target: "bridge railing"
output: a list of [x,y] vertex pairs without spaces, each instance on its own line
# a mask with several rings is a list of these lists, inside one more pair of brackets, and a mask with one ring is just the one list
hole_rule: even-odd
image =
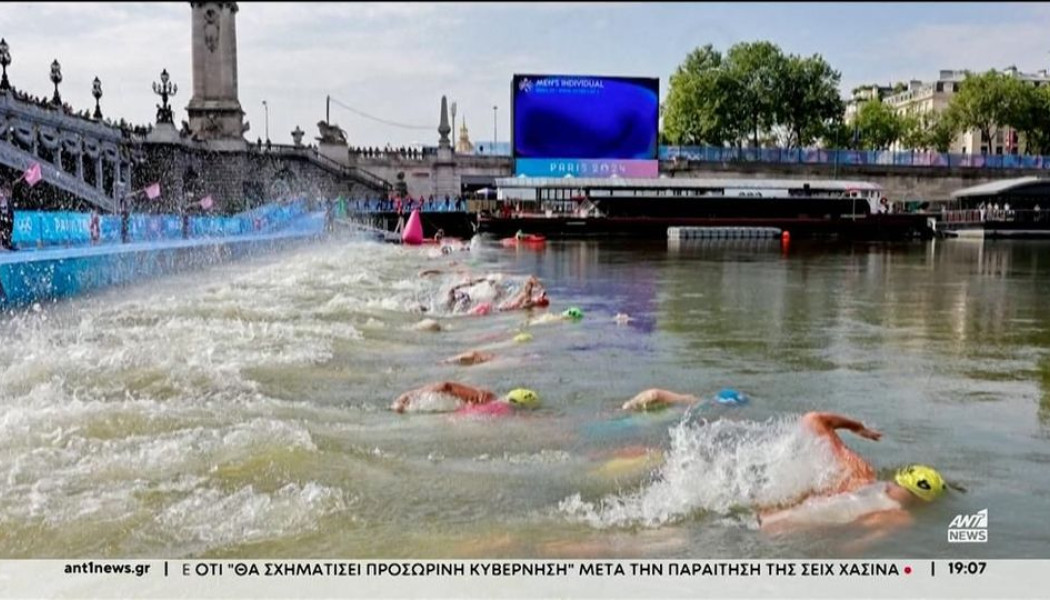
[[376,189],[388,189],[392,187],[390,183],[368,171],[363,169],[342,164],[321,153],[314,148],[284,144],[271,144],[261,152],[287,156],[300,156],[305,157],[340,173],[356,177],[362,182]]
[[699,146],[660,146],[658,157],[662,160],[689,160],[701,162],[828,165],[848,166],[853,165],[873,165],[914,167],[996,169],[1050,169],[1050,157],[1023,155],[991,155],[946,153],[915,151],[870,151],[791,148],[734,148]]

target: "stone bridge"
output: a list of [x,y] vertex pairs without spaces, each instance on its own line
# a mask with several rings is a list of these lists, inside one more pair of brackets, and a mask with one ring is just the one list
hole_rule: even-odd
[[34,162],[40,162],[43,174],[41,185],[49,185],[106,211],[116,211],[118,195],[129,190],[134,166],[145,160],[141,141],[114,126],[64,113],[61,107],[49,108],[15,99],[10,92],[0,93],[0,165],[22,172]]

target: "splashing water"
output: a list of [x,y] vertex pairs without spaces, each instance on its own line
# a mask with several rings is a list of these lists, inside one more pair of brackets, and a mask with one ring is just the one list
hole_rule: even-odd
[[834,459],[826,442],[804,431],[798,417],[784,417],[763,422],[720,420],[705,424],[685,419],[670,430],[671,445],[666,462],[651,481],[638,490],[609,495],[595,502],[584,501],[578,493],[560,502],[558,509],[572,520],[585,523],[597,528],[624,526],[656,527],[701,513],[723,516],[757,506],[772,506],[796,500],[808,492],[828,487],[836,472]]

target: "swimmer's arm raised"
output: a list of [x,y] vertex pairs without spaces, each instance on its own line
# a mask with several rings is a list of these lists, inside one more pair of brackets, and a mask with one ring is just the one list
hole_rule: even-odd
[[835,430],[846,429],[861,437],[875,441],[881,439],[882,433],[867,428],[861,422],[833,413],[826,413],[810,412],[805,415],[803,419],[806,424],[819,434],[834,435]]

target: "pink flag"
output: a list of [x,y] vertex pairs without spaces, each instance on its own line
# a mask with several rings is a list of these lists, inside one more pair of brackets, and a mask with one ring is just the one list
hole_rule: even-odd
[[209,194],[200,200],[200,207],[205,210],[211,209],[213,205],[213,199]]
[[40,164],[34,162],[25,172],[23,176],[24,179],[31,187],[43,179]]
[[161,194],[159,182],[151,185],[145,188],[145,193],[148,199],[152,200],[158,198]]

